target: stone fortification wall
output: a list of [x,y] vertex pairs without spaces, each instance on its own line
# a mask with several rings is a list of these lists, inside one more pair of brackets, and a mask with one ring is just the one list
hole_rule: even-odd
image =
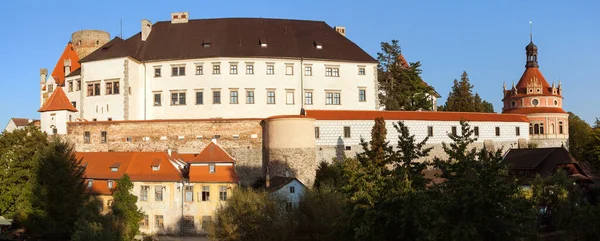
[[[142,152],[171,150],[192,153],[198,153],[216,137],[217,143],[227,151],[236,161],[236,169],[243,185],[249,184],[263,176],[262,162],[262,128],[260,119],[209,119],[205,120],[164,120],[142,121],[109,121],[87,122],[69,122],[66,138],[75,144],[75,148],[77,152],[137,151]],[[84,140],[86,131],[90,134],[89,143]],[[102,132],[106,132],[106,143],[102,139]]]
[[110,34],[107,32],[99,30],[82,30],[73,33],[71,40],[73,44],[78,55],[79,59],[82,59],[97,49],[105,44],[110,41]]

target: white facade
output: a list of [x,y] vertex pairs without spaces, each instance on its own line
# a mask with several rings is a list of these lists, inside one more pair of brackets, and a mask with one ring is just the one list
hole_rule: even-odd
[[291,203],[293,207],[298,207],[300,201],[305,192],[306,188],[303,184],[296,179],[294,179],[277,190],[273,192],[272,191],[272,195],[276,195],[284,199],[287,203]]
[[[356,110],[376,110],[376,63],[353,63],[315,60],[279,59],[218,58],[140,63],[130,58],[118,58],[106,60],[82,63],[82,75],[68,78],[65,85],[65,91],[71,101],[75,101],[82,118],[89,121],[124,120],[183,119],[227,118],[264,118],[276,115],[298,115],[303,105],[305,109]],[[107,83],[119,82],[119,94],[107,94]],[[100,95],[88,95],[88,85],[100,83]],[[185,67],[185,76],[172,76],[173,68]],[[326,68],[339,69],[339,77],[326,76]],[[82,79],[81,91],[76,91],[76,79]],[[181,100],[180,93],[185,93],[185,104],[178,104]],[[69,92],[69,81],[74,81],[73,91]],[[201,101],[197,101],[197,91],[202,93]],[[215,101],[217,91],[220,96],[220,104]],[[160,68],[160,76],[155,76],[156,68]],[[212,72],[217,65],[221,73]],[[178,101],[172,103],[174,92]],[[274,98],[269,98],[269,92],[274,92]],[[364,69],[364,74],[359,74],[360,68]],[[306,97],[307,93],[312,96],[309,101]],[[328,104],[326,94],[331,94]],[[201,73],[197,72],[198,67],[202,68]],[[269,69],[273,66],[272,75]],[[251,73],[247,68],[253,68]],[[253,98],[248,97],[253,94]]]
[[71,112],[66,110],[61,110],[57,111],[49,111],[40,113],[41,121],[40,125],[41,131],[50,134],[67,134],[67,124],[68,120],[74,118],[72,117],[78,113]]

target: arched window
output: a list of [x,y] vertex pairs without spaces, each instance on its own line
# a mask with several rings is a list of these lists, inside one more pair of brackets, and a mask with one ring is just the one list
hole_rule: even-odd
[[564,134],[563,131],[564,133],[563,127],[563,123],[561,120],[559,123],[559,134]]
[[540,134],[544,134],[544,129],[543,124],[540,124]]
[[534,134],[540,134],[539,124],[535,124],[534,127]]
[[534,134],[534,129],[532,124],[530,122],[529,129],[529,134],[531,134],[529,135]]

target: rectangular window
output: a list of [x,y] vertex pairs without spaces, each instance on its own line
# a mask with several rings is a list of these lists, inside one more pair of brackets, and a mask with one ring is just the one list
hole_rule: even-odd
[[219,75],[220,73],[220,65],[218,64],[213,64],[213,75]]
[[107,183],[107,185],[108,189],[112,189],[113,187],[113,181],[112,180],[108,180]]
[[351,138],[351,130],[349,126],[345,126],[343,130],[344,130],[344,138]]
[[140,201],[148,201],[148,192],[150,187],[148,186],[141,186],[140,195]]
[[78,79],[76,81],[76,91],[80,91],[81,89],[81,81],[82,80]]
[[291,105],[295,104],[294,103],[294,92],[292,91],[287,91],[286,94],[286,104]]
[[520,127],[516,127],[515,132],[516,130],[516,136],[520,136]]
[[359,89],[359,102],[366,102],[366,90],[364,89]]
[[295,193],[295,187],[294,186],[291,186],[289,187],[290,193]]
[[500,127],[495,127],[495,134],[496,136],[500,136]]
[[155,215],[155,228],[159,229],[163,229],[164,228],[164,224],[163,215]]
[[106,82],[106,93],[107,95],[114,94],[119,94],[119,82]]
[[333,76],[335,77],[339,77],[339,68],[333,68]]
[[155,69],[154,67],[154,77],[161,77],[161,69],[160,67],[156,67]]
[[305,76],[312,76],[312,67],[310,66],[306,66],[305,69]]
[[429,137],[433,137],[434,135],[433,130],[433,126],[428,126],[427,130],[428,136]]
[[293,66],[291,65],[286,65],[286,75],[293,75]]
[[185,76],[185,67],[183,66],[179,66],[181,67],[172,67],[172,76]]
[[172,94],[171,92],[172,98],[171,106],[172,105],[186,105],[186,93],[184,92],[173,92]]
[[196,94],[196,105],[200,105],[203,104],[203,91],[197,91]]
[[206,231],[210,225],[212,221],[211,220],[211,216],[202,216],[202,229]]
[[161,93],[154,93],[154,106],[161,106]]
[[210,201],[210,186],[202,186],[202,192],[201,201]]
[[203,75],[203,66],[201,65],[197,65],[196,68],[196,73],[194,74],[199,75]]
[[230,74],[238,74],[237,64],[230,64]]
[[361,75],[365,75],[366,73],[365,68],[364,67],[360,67],[358,70],[358,74]]
[[267,65],[267,75],[273,75],[274,73],[274,65],[270,64],[271,65]]
[[451,129],[451,131],[452,135],[456,136],[457,134],[457,127],[456,126],[452,126]]
[[88,180],[87,184],[87,188],[90,189],[92,188],[93,184],[93,180]]
[[187,230],[194,230],[195,228],[194,221],[194,217],[192,216],[185,216],[184,219],[184,228]]
[[99,96],[100,94],[100,83],[91,83],[93,84],[88,84],[88,96]]
[[185,201],[188,202],[193,202],[193,186],[185,186]]
[[163,192],[164,186],[155,186],[155,201],[163,201]]
[[84,132],[84,143],[90,143],[90,133],[91,132],[88,131]]
[[313,103],[313,93],[309,91],[307,92],[305,92],[305,104],[308,105],[312,105]]
[[254,91],[247,91],[246,94],[246,104],[253,104],[255,103],[254,96]]
[[268,91],[267,94],[267,104],[275,104],[275,91]]
[[54,89],[53,85],[51,83],[48,87],[48,93],[52,93]]
[[340,105],[341,103],[341,94],[338,92],[326,92],[326,105]]
[[209,173],[215,173],[216,169],[215,171],[215,164],[209,164]]
[[101,134],[101,143],[106,143],[107,141],[107,133],[106,131],[102,131]]
[[68,91],[71,92],[73,91],[73,82],[71,81],[69,81],[69,84]]
[[315,138],[318,139],[320,138],[320,128],[319,127],[315,127]]
[[230,91],[230,104],[238,104],[238,91]]
[[213,104],[221,104],[220,91],[213,91]]
[[118,94],[120,93],[119,82],[117,81],[115,82],[113,82],[113,94]]
[[475,136],[479,136],[479,128],[480,127],[476,126],[474,128],[474,134]]
[[331,77],[339,77],[339,68],[333,68],[327,67],[326,70],[326,76]]
[[227,187],[225,186],[219,186],[219,200],[224,201],[228,200],[227,199]]
[[254,68],[252,67],[255,67],[251,64],[247,64],[246,67],[246,74],[254,74]]
[[144,218],[142,219],[140,223],[140,227],[142,227],[147,228],[149,224],[149,219],[148,215],[144,214]]
[[105,94],[108,95],[112,94],[112,82],[107,82],[105,83],[106,87],[106,91]]

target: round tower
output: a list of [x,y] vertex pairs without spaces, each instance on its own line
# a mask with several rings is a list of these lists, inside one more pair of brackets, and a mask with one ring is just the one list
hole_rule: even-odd
[[508,90],[504,84],[503,113],[525,114],[530,121],[529,133],[530,141],[538,147],[558,147],[563,146],[568,147],[568,140],[569,136],[568,127],[568,115],[563,109],[563,100],[561,83],[550,85],[546,80],[539,69],[538,58],[538,47],[531,41],[526,47],[526,67],[525,71],[516,85],[513,83],[512,87]]
[[278,116],[267,118],[265,121],[264,135],[266,170],[271,178],[275,176],[295,177],[305,185],[311,187],[314,181],[317,167],[316,158],[314,128],[316,119],[298,115],[300,116]]
[[82,30],[73,33],[71,40],[76,51],[78,55],[79,59],[82,59],[103,45],[110,41],[110,34],[107,32],[99,30]]

